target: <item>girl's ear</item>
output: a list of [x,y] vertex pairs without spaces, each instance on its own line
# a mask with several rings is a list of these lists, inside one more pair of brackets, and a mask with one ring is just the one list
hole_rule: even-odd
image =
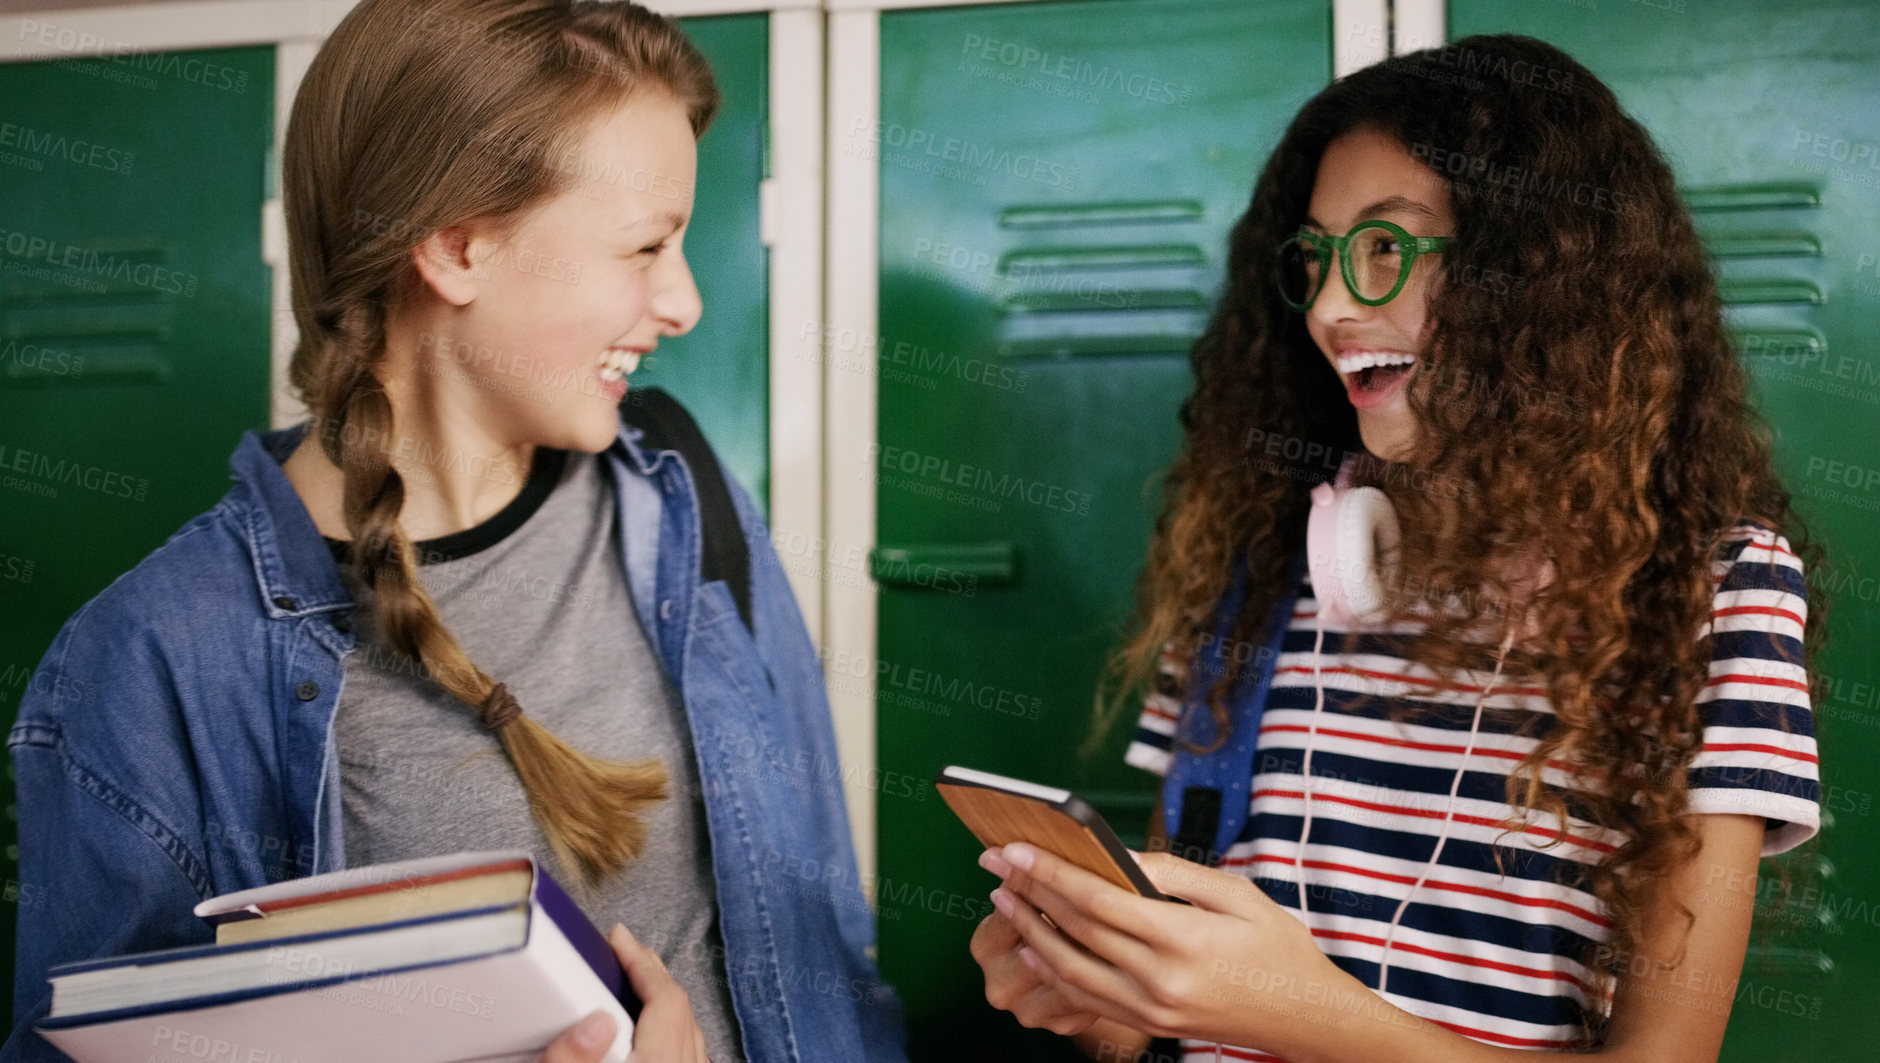
[[411,253],[414,266],[426,285],[442,299],[455,306],[465,306],[480,293],[489,273],[484,261],[496,250],[494,244],[481,233],[465,226],[457,226],[434,232],[413,248]]

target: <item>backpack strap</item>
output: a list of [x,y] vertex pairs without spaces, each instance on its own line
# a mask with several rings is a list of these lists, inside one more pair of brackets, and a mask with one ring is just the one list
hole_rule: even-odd
[[[1247,572],[1241,562],[1216,612],[1213,636],[1193,663],[1172,745],[1172,763],[1163,788],[1164,827],[1174,855],[1213,866],[1238,837],[1249,816],[1251,782],[1261,720],[1283,641],[1288,629],[1306,559],[1304,551],[1294,560],[1287,591],[1276,603],[1268,621],[1270,634],[1245,667],[1229,698],[1230,726],[1226,741],[1219,741],[1219,727],[1203,701],[1214,678],[1228,668],[1229,638],[1246,594]],[[1217,745],[1210,753],[1196,750]]]
[[624,422],[642,431],[642,446],[679,452],[690,470],[699,504],[702,528],[701,580],[725,582],[745,627],[753,631],[750,583],[749,548],[720,465],[694,419],[678,401],[658,387],[632,387],[619,406]]

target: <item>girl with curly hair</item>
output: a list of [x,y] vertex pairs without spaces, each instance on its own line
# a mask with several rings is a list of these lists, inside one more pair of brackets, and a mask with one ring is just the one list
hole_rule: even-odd
[[[993,1004],[1078,1041],[1096,1059],[1131,1060],[1155,1038],[1179,1038],[1185,1060],[1493,1060],[1537,1050],[1655,1061],[1715,1059],[1746,953],[1758,860],[1793,848],[1817,832],[1819,785],[1808,689],[1822,616],[1808,612],[1802,562],[1818,563],[1771,465],[1769,435],[1750,408],[1704,248],[1655,144],[1602,83],[1569,56],[1531,37],[1482,35],[1387,61],[1336,81],[1303,107],[1269,160],[1230,239],[1226,293],[1191,355],[1196,387],[1179,412],[1185,434],[1139,588],[1137,630],[1112,663],[1097,733],[1124,692],[1148,691],[1127,761],[1166,777],[1145,871],[1186,906],[1134,896],[1030,845],[987,851],[981,863],[1005,880],[972,943]],[[1481,71],[1528,71],[1462,85],[1448,76],[1459,53]]]

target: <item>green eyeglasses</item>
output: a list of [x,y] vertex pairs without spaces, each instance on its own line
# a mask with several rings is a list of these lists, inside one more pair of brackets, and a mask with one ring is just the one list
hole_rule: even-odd
[[1332,253],[1336,250],[1346,286],[1357,301],[1370,307],[1387,303],[1401,291],[1419,255],[1441,252],[1450,244],[1452,237],[1417,237],[1387,220],[1371,220],[1358,223],[1346,236],[1335,237],[1302,229],[1282,244],[1279,254],[1278,286],[1283,299],[1296,311],[1308,310],[1325,284]]

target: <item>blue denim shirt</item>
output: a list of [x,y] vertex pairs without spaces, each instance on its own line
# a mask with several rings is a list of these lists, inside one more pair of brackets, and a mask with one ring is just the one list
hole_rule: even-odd
[[[48,968],[56,963],[213,941],[213,931],[191,911],[205,897],[346,867],[333,717],[341,694],[343,657],[354,650],[349,597],[317,528],[280,466],[308,430],[306,424],[269,433],[245,432],[229,463],[235,484],[214,508],[191,521],[67,620],[38,667],[7,740],[18,787],[21,879],[13,1030],[0,1051],[0,1063],[66,1060],[30,1027],[49,1007]],[[683,697],[699,762],[729,984],[746,1051],[752,1063],[903,1060],[901,1005],[872,962],[874,923],[859,888],[822,671],[762,521],[742,488],[726,476],[751,550],[752,636],[722,582],[700,583],[701,527],[691,474],[679,453],[638,447],[639,430],[625,426],[605,454],[617,488],[625,569],[637,617]]]

